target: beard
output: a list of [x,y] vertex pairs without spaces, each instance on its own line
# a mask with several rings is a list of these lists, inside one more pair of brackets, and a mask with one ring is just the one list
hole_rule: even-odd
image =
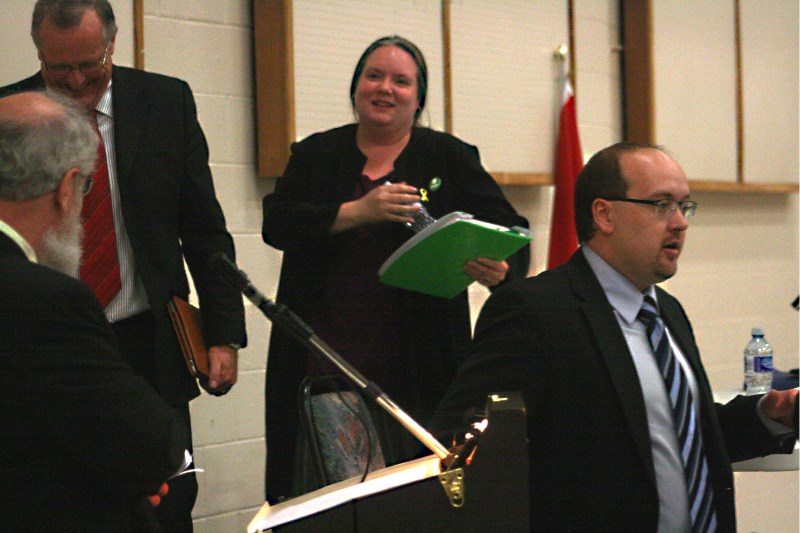
[[83,229],[80,214],[80,207],[69,212],[62,224],[56,227],[47,229],[42,236],[39,247],[36,251],[39,263],[78,279],[82,249],[81,244]]

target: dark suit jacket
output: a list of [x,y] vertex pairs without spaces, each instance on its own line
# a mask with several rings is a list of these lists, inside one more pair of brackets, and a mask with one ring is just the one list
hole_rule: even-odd
[[155,531],[153,512],[144,496],[155,493],[162,482],[179,468],[188,442],[186,426],[179,415],[160,398],[150,386],[120,359],[112,332],[96,299],[85,285],[52,269],[29,262],[19,247],[4,234],[0,233],[0,361],[3,377],[0,410],[0,531]]
[[[166,310],[167,301],[174,295],[187,297],[189,290],[183,262],[184,256],[198,293],[208,345],[244,344],[244,321],[241,295],[207,268],[209,258],[221,251],[234,258],[233,241],[225,226],[224,216],[216,197],[208,163],[208,146],[197,119],[194,99],[187,84],[178,79],[122,67],[114,67],[112,75],[116,164],[124,221],[134,254],[137,271],[143,281],[149,303],[155,317],[154,385],[161,395],[171,403],[183,403],[198,395],[197,385],[189,376]],[[0,90],[0,96],[44,87],[42,76],[38,74]]]
[[[580,250],[566,265],[538,276],[504,286],[489,298],[479,317],[470,359],[460,370],[437,412],[432,430],[444,440],[448,431],[461,425],[463,413],[471,406],[483,406],[488,393],[522,390],[527,406],[530,464],[531,528],[546,531],[656,531],[658,516],[658,499],[647,419],[640,383],[621,328],[604,293]],[[720,531],[735,531],[733,484],[730,462],[790,449],[781,449],[758,420],[755,407],[758,397],[740,397],[724,406],[714,404],[689,321],[679,303],[660,288],[656,288],[662,317],[693,368],[700,391],[699,405]]]

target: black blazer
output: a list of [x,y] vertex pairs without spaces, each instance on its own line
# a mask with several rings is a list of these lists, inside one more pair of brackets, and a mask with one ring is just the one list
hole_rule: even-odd
[[[462,427],[462,415],[470,406],[482,406],[490,392],[522,391],[527,407],[530,465],[531,528],[547,531],[656,531],[658,518],[658,499],[645,406],[638,377],[626,341],[604,292],[580,250],[564,266],[500,288],[487,301],[478,321],[470,358],[461,369],[437,411],[432,428],[445,442],[453,428]],[[656,287],[662,317],[690,363],[700,388],[699,406],[720,531],[735,531],[733,484],[730,462],[791,449],[781,449],[757,418],[755,407],[758,397],[740,397],[724,406],[714,404],[689,321],[678,301]]]
[[187,429],[180,415],[164,402],[147,383],[119,358],[115,338],[96,299],[85,285],[52,269],[29,262],[18,246],[4,234],[0,234],[0,364],[4,376],[0,404],[0,531],[157,531],[154,514],[146,499],[181,465],[184,449],[188,446]]
[[[183,262],[185,258],[198,293],[208,345],[244,344],[245,335],[242,296],[208,268],[208,260],[219,251],[234,259],[234,246],[217,199],[208,163],[208,146],[197,119],[195,103],[189,86],[181,80],[138,70],[114,66],[112,76],[116,167],[124,220],[133,251],[137,271],[143,282],[149,303],[155,317],[154,385],[161,395],[171,403],[183,403],[198,395],[197,385],[189,376],[166,310],[167,301],[174,295],[187,297],[189,290]],[[41,75],[37,74],[27,79],[0,89],[0,95],[45,88]]]

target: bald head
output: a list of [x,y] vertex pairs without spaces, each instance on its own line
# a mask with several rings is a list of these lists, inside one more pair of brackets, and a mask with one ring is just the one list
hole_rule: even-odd
[[66,97],[52,91],[19,93],[0,99],[0,201],[25,201],[37,198],[56,189],[67,171],[75,167],[79,174],[85,176],[91,174],[95,163],[98,138],[84,109]]
[[63,120],[65,115],[65,109],[62,104],[63,99],[50,93],[40,92],[24,92],[11,95],[0,99],[0,124],[14,124],[20,126],[46,124],[54,120]]
[[81,254],[81,189],[86,177],[93,171],[97,152],[98,138],[82,106],[63,96],[49,92],[28,92],[0,98],[0,218],[17,232],[36,251],[38,262],[70,275],[77,275]]

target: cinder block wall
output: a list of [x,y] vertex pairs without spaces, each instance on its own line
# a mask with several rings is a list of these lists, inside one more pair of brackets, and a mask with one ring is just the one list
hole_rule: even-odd
[[[775,348],[775,366],[784,369],[798,366],[798,319],[789,303],[798,292],[798,195],[746,195],[705,193],[694,195],[701,207],[691,226],[678,275],[666,285],[681,300],[692,320],[705,363],[715,389],[731,389],[741,385],[741,353],[751,325],[764,325]],[[200,118],[208,138],[215,185],[237,248],[238,262],[264,294],[274,295],[282,256],[260,240],[261,198],[272,189],[272,180],[256,177],[251,4],[248,0],[144,0],[146,69],[187,79],[196,96]],[[239,382],[229,395],[218,399],[204,395],[192,404],[197,464],[206,471],[199,475],[200,493],[194,514],[198,533],[243,531],[263,501],[264,452],[263,389],[269,322],[249,303],[246,307],[250,346],[241,352]],[[619,84],[612,60],[603,52],[616,43],[616,1],[576,0],[577,103],[583,148],[587,155],[620,138]],[[737,473],[736,478],[739,522],[743,531],[797,531],[797,474]],[[32,1],[10,0],[4,4],[9,25],[0,39],[0,83],[7,84],[30,74],[38,68],[35,50],[27,34]],[[548,187],[508,187],[505,191],[518,210],[530,219],[534,237],[532,273],[545,267],[552,193]],[[112,0],[121,26],[115,62],[132,66],[132,3]],[[471,296],[476,313],[487,294],[476,290]],[[387,33],[386,28],[377,28],[375,37]],[[781,489],[763,492],[767,485]],[[496,16],[504,14],[498,4]]]

